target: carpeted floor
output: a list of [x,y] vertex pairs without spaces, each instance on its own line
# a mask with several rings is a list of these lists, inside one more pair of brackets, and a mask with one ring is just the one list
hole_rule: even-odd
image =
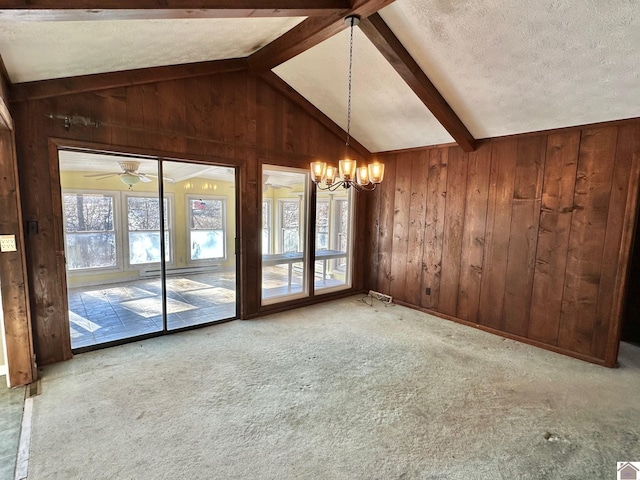
[[42,394],[34,399],[29,479],[324,479],[587,479],[616,478],[616,461],[640,461],[640,348],[623,344],[620,369],[607,369],[521,344],[398,306],[366,305],[354,297],[251,321],[239,321],[80,355],[71,361],[47,367],[42,373]]

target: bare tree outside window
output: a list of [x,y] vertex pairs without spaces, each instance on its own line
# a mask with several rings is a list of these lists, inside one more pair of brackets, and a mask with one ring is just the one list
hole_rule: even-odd
[[191,198],[189,202],[190,222],[191,260],[197,260],[225,258],[225,245],[224,241],[225,231],[224,221],[225,201],[221,199],[195,199]]
[[116,243],[116,236],[114,226],[114,198],[108,195],[94,194],[84,194],[64,193],[63,198],[63,207],[67,269],[72,270],[112,267],[117,266]]
[[315,246],[316,250],[326,250],[330,248],[329,241],[329,237],[330,205],[328,201],[316,201],[316,244]]
[[300,207],[299,203],[296,199],[295,201],[282,201],[281,205],[282,227],[282,253],[293,252],[301,252],[299,243],[300,241]]
[[[127,218],[129,245],[129,264],[137,264],[154,263],[160,261],[160,211],[158,198],[152,197],[127,196]],[[167,215],[168,209],[167,199],[165,197],[164,202],[165,244],[165,260],[170,262],[170,247],[168,229],[169,224]]]

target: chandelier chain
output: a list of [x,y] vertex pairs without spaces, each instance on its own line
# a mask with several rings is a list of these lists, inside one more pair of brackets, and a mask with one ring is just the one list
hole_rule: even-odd
[[351,17],[350,38],[349,60],[348,83],[348,91],[347,114],[347,121],[346,144],[346,153],[348,157],[348,153],[350,138],[351,108],[352,90],[352,74],[353,52],[353,43],[354,29],[355,17]]

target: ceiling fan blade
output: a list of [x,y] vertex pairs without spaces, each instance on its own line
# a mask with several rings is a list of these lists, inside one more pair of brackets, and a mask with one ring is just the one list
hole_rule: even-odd
[[[175,183],[175,180],[172,179],[167,177],[163,177],[163,180],[166,182],[171,183]],[[158,177],[157,175],[149,174],[142,174],[148,177],[157,179]]]
[[141,182],[146,183],[153,181],[149,178],[144,174],[138,174],[137,176],[140,178]]
[[97,177],[94,179],[98,181],[102,180],[109,179],[107,178],[118,177],[122,175],[120,174],[109,174],[104,176],[98,177]]
[[123,172],[110,172],[112,173],[102,172],[104,173],[100,173],[94,174],[85,175],[83,176],[89,178],[94,177],[104,177],[106,178],[110,176],[120,175]]

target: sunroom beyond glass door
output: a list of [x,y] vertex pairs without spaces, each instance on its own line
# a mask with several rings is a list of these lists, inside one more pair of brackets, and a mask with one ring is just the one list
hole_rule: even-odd
[[166,268],[167,309],[168,329],[174,330],[236,317],[235,198],[235,171],[231,168],[182,162],[164,161],[163,168],[165,201],[174,202],[173,228],[176,246],[173,251],[173,263]]
[[288,168],[264,165],[263,169],[262,234],[262,304],[268,304],[308,295],[307,278],[307,230],[308,190],[309,180],[306,170]]
[[314,293],[327,293],[331,291],[349,288],[351,284],[351,274],[353,209],[352,205],[353,189],[344,189],[340,188],[334,192],[322,191],[318,190],[316,198],[316,230],[314,276]]
[[71,345],[74,350],[160,332],[164,329],[163,318],[162,284],[158,273],[160,269],[160,230],[157,173],[157,161],[83,152],[59,151],[59,158],[68,294]]

